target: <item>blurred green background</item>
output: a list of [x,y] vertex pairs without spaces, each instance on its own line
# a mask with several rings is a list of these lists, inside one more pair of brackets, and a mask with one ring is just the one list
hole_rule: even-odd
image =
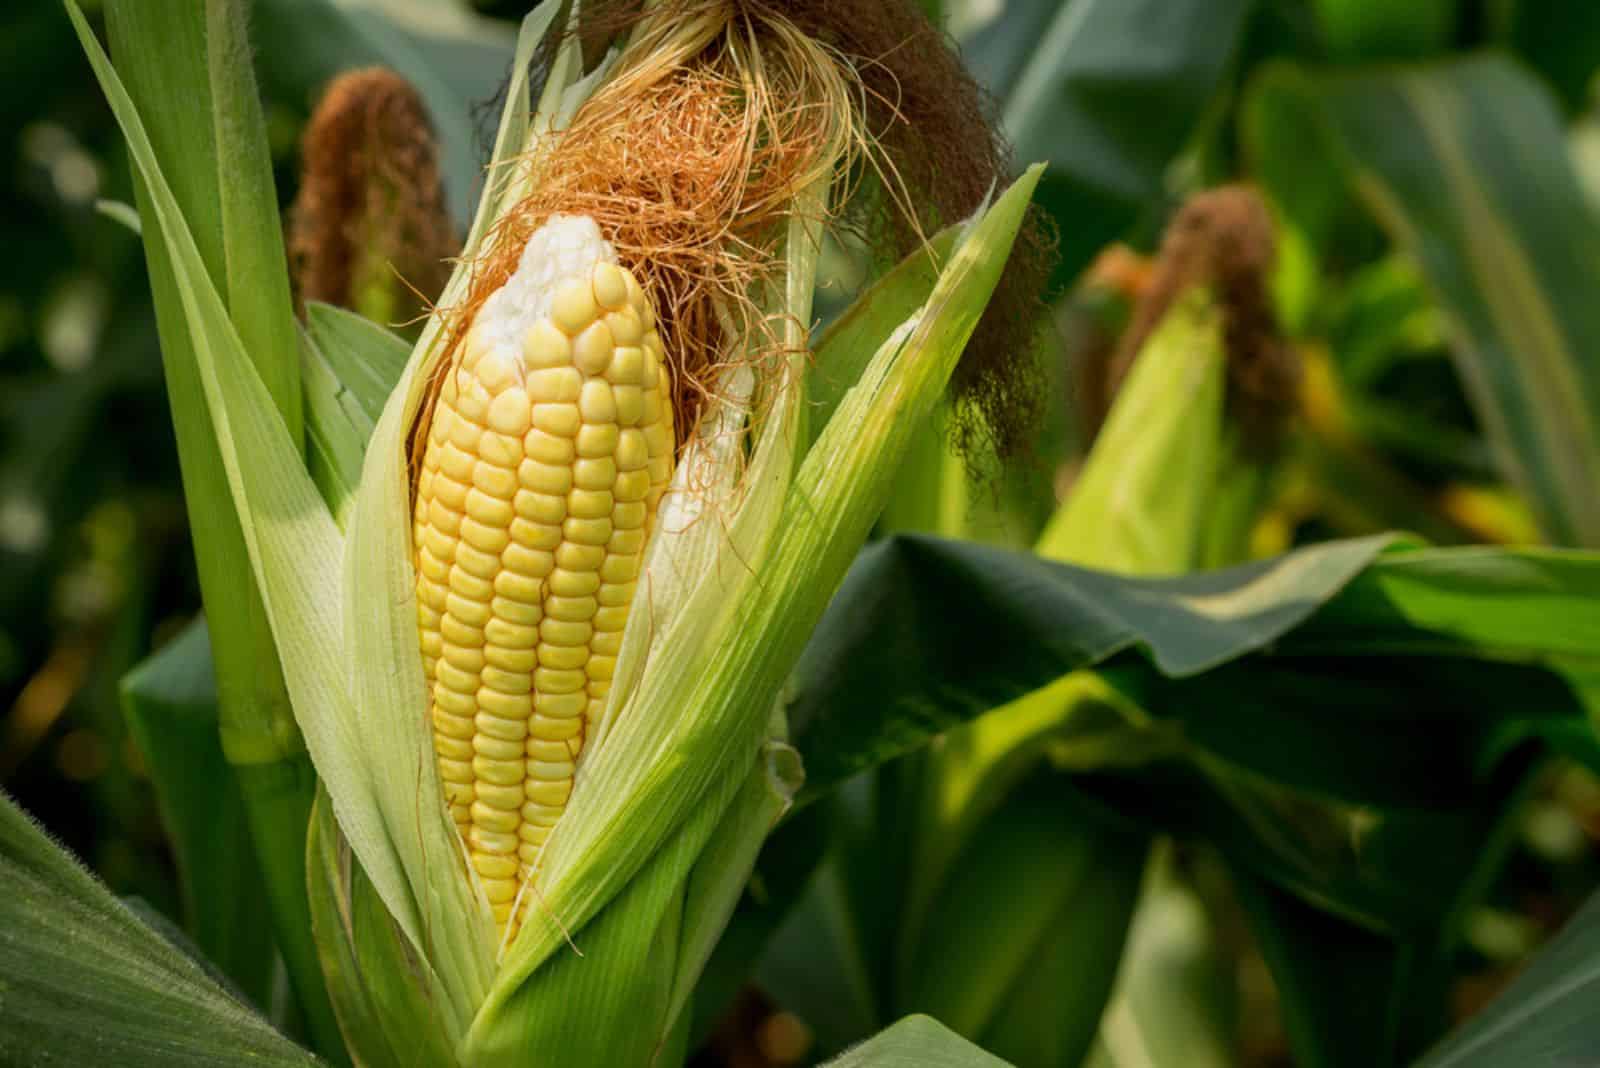
[[[1053,288],[1051,435],[1022,477],[1052,479],[1071,464],[1085,366],[1102,357],[1132,299],[1098,257],[1115,242],[1146,254],[1188,193],[1240,178],[1261,183],[1280,220],[1276,310],[1307,364],[1304,406],[1276,504],[1253,536],[1263,554],[1322,537],[1402,527],[1443,542],[1537,539],[1536,510],[1508,485],[1451,354],[1452,318],[1327,148],[1318,95],[1337,92],[1338,76],[1500,61],[1537,105],[1536,123],[1555,118],[1590,210],[1600,203],[1600,19],[1592,0],[1220,0],[1124,3],[927,0],[992,96],[1019,160],[1051,162],[1041,198],[1060,232],[1062,260]],[[0,18],[0,248],[0,587],[0,784],[121,894],[140,896],[170,914],[178,907],[173,871],[142,762],[125,729],[117,694],[120,677],[195,616],[199,600],[139,238],[102,206],[132,200],[127,155],[64,15],[52,0],[10,0]],[[525,2],[481,0],[476,9],[442,0],[257,0],[255,44],[282,203],[295,195],[299,134],[327,78],[348,67],[383,61],[409,76],[435,110],[452,211],[465,217],[487,115]],[[1560,767],[1546,775],[1521,821],[1511,863],[1471,922],[1455,988],[1459,1013],[1480,1005],[1600,881],[1600,785],[1585,772]],[[1219,890],[1221,958],[1248,1064],[1288,1063],[1265,966]],[[1214,860],[1197,846],[1177,859],[1202,891],[1214,877]],[[845,290],[859,268],[837,249],[832,267]],[[766,1063],[758,1049],[728,1047],[729,1063]],[[1593,377],[1594,349],[1575,354]]]

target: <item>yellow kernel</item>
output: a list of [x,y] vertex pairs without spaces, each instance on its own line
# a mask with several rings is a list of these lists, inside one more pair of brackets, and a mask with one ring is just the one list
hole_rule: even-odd
[[511,672],[487,665],[480,671],[483,685],[498,692],[508,694],[526,694],[531,688],[531,679],[525,673]]
[[571,669],[553,669],[541,667],[534,672],[534,686],[537,694],[560,694],[571,693],[583,688],[587,682],[583,671]]
[[482,648],[478,646],[463,646],[445,641],[443,648],[442,662],[465,673],[475,673],[483,668],[485,660]]
[[454,738],[439,731],[439,736],[435,738],[435,746],[438,757],[455,761],[470,761],[475,754],[471,739]]
[[590,654],[588,649],[585,645],[567,646],[560,646],[542,642],[537,648],[539,666],[560,669],[577,669],[583,666]]
[[[538,429],[533,429],[524,437],[524,448],[528,459],[539,463],[559,465],[569,465],[574,459],[574,443],[571,439],[554,435]],[[581,441],[582,427],[578,433]]]
[[452,592],[446,596],[446,608],[449,613],[469,626],[482,627],[490,617],[489,606],[485,603],[473,601]]
[[575,367],[563,366],[530,371],[527,377],[527,392],[534,403],[568,403],[576,401],[583,381],[582,376]]
[[[500,716],[484,711],[475,716],[474,725],[479,734],[490,738],[517,743],[521,752],[521,746],[527,735],[528,729],[526,716],[521,718]],[[481,689],[479,695],[491,699],[495,694]]]
[[586,375],[601,375],[611,360],[614,344],[610,329],[604,321],[597,321],[588,326],[573,342],[573,360],[575,367]]
[[633,554],[625,555],[609,555],[599,570],[599,578],[603,583],[611,585],[633,583],[638,575],[640,564],[640,556]]
[[519,436],[526,433],[529,426],[531,414],[531,402],[526,392],[520,385],[500,392],[491,403],[487,415],[487,425],[493,431],[503,434]]
[[449,477],[463,483],[470,482],[476,462],[475,457],[452,443],[447,443],[440,452],[440,471]]
[[461,515],[460,511],[447,507],[443,502],[435,498],[428,506],[427,522],[445,533],[454,534],[458,532]]
[[422,533],[423,547],[442,560],[453,560],[456,543],[445,531],[433,526],[424,529]]
[[[600,607],[594,614],[592,625],[597,632],[621,631],[625,625],[628,611],[627,606]],[[484,672],[486,677],[493,668],[485,667]]]
[[[528,603],[536,603],[542,595],[542,576],[530,569],[538,566],[538,560],[519,557],[517,566],[508,563],[507,568],[496,576],[492,585],[492,593],[506,599]],[[528,552],[519,548],[519,552]],[[524,570],[525,566],[531,570]]]
[[642,528],[646,517],[646,504],[640,500],[635,502],[617,503],[612,512],[612,522],[615,529],[624,531]]
[[530,734],[525,745],[525,753],[529,760],[554,761],[570,760],[573,754],[566,741],[545,739]]
[[560,544],[560,527],[553,524],[541,524],[519,515],[510,525],[509,529],[513,542],[525,548],[539,550],[552,550]]
[[587,695],[582,691],[558,694],[543,692],[536,693],[534,703],[536,714],[555,719],[565,719],[581,716],[587,707]]
[[495,645],[485,645],[482,655],[484,662],[502,670],[511,671],[531,672],[537,665],[537,655],[532,647],[518,648],[507,648]]
[[441,474],[434,479],[432,490],[435,500],[447,508],[459,510],[463,508],[470,478],[470,471],[464,479],[457,480]]
[[572,482],[579,490],[609,490],[617,480],[617,469],[615,461],[610,457],[578,459],[571,467]]
[[418,570],[425,578],[438,582],[444,582],[448,575],[450,565],[436,556],[424,546],[418,554]]
[[636,428],[627,428],[619,433],[615,456],[618,468],[623,471],[630,471],[644,468],[648,462],[649,452],[647,441],[643,431]]
[[648,471],[640,469],[623,472],[618,475],[613,485],[613,494],[616,500],[620,502],[643,501],[650,490],[650,479]]
[[418,582],[418,596],[420,601],[433,610],[443,612],[445,605],[445,600],[448,593],[447,585],[424,578]]
[[643,393],[643,404],[641,425],[649,425],[661,421],[664,414],[662,395],[659,389],[645,386]]
[[630,604],[636,589],[636,582],[626,582],[624,583],[607,583],[600,588],[597,594],[597,598],[599,605],[607,607],[626,606]]
[[471,574],[458,565],[454,565],[451,570],[449,585],[452,592],[476,601],[487,601],[492,592],[491,582]]
[[472,740],[477,758],[502,762],[518,760],[523,756],[523,746],[521,742],[513,742],[480,733]]
[[480,383],[475,380],[462,384],[456,403],[457,411],[462,417],[480,425],[484,423],[491,397],[487,389]]
[[581,424],[580,410],[578,404],[568,403],[543,403],[534,407],[532,414],[532,426],[541,430],[559,437],[568,438],[575,436]]
[[[581,518],[569,517],[563,524],[563,535],[568,540],[582,545],[605,546],[612,533],[612,523],[610,518]],[[458,558],[460,553],[470,551],[469,547],[458,545]]]
[[475,777],[472,771],[470,760],[460,761],[441,758],[439,762],[441,778],[449,782],[468,783],[472,782]]
[[629,294],[623,270],[615,264],[601,263],[595,266],[592,278],[593,294],[599,305],[608,308],[616,308],[626,306]]
[[603,457],[612,455],[615,451],[618,442],[619,428],[614,422],[597,425],[586,425],[580,429],[576,441],[577,455],[583,457]]
[[462,520],[460,534],[462,541],[473,548],[486,553],[499,553],[509,543],[510,537],[505,525],[489,525],[470,516]]
[[542,608],[538,600],[528,600],[497,595],[490,603],[494,616],[521,625],[536,625],[542,620]]
[[570,336],[576,335],[595,319],[598,309],[592,289],[586,280],[571,279],[561,283],[556,289],[552,297],[551,314],[554,323],[564,333]]
[[[522,724],[525,729],[532,712],[532,693],[507,694],[485,687],[477,690],[476,697],[480,713],[489,713],[488,717],[503,725],[509,730],[511,724]],[[477,730],[476,720],[472,729]]]
[[638,314],[631,308],[607,314],[604,321],[616,346],[639,346],[642,342],[644,334],[644,326]]
[[[513,879],[517,876],[520,864],[516,856],[481,854],[474,857],[474,866],[481,877],[499,881]],[[503,833],[514,833],[521,821],[519,812],[507,812],[477,803],[470,809],[473,822],[484,826],[491,830]]]
[[591,625],[587,622],[567,621],[545,618],[539,624],[542,650],[544,643],[557,646],[586,646],[593,632]]
[[614,505],[612,494],[607,490],[574,490],[568,496],[568,512],[571,516],[581,519],[596,519],[612,514]]
[[475,672],[464,671],[442,660],[437,667],[439,683],[448,689],[460,693],[468,693],[476,691],[478,684],[477,676]]
[[[522,450],[520,436],[489,430],[482,434],[478,448],[480,462],[485,462],[500,467],[514,467],[521,458]],[[526,422],[522,427],[526,430]]]
[[644,530],[640,527],[626,530],[619,530],[614,533],[608,542],[606,547],[611,553],[622,554],[638,554],[642,548],[644,539]]
[[[435,723],[442,730],[447,730],[446,726],[440,726],[441,718],[453,722],[461,717],[468,717],[466,731],[463,737],[470,737],[470,718],[476,711],[477,705],[472,693],[452,689],[442,679],[434,685],[432,692],[435,705]],[[447,731],[453,735],[456,731]]]
[[490,581],[500,569],[500,559],[498,554],[482,552],[463,541],[457,544],[455,566],[470,574]]
[[568,597],[560,597],[552,596],[547,599],[544,606],[546,619],[569,621],[587,621],[596,615],[598,605],[594,596]]
[[615,656],[620,650],[622,636],[619,631],[605,634],[597,634],[591,643],[592,654]]
[[474,369],[478,381],[491,396],[499,394],[518,379],[518,368],[516,360],[504,350],[498,347],[483,353]]
[[577,544],[573,542],[563,542],[555,551],[555,561],[557,566],[573,571],[583,571],[598,570],[606,556],[606,548],[602,545]]
[[[483,430],[477,423],[454,415],[447,440],[448,443],[470,454],[476,454]],[[441,455],[440,460],[441,466],[443,461]]]
[[[485,781],[480,781],[475,784],[477,797],[489,805],[498,809],[515,810],[518,806],[523,790],[521,783],[501,785]],[[489,850],[493,852],[508,852],[509,850],[502,848]]]
[[484,878],[482,880],[485,896],[492,906],[506,906],[508,918],[510,905],[515,900],[518,889],[516,880]]
[[467,492],[465,514],[479,524],[495,527],[503,528],[509,524],[514,516],[514,510],[510,502],[500,497],[494,496],[475,487]]
[[592,379],[585,382],[581,391],[578,406],[584,424],[603,424],[616,422],[617,416],[617,409],[610,384],[602,379]]
[[624,277],[628,292],[628,301],[637,311],[649,307],[649,302],[635,276],[625,269]]
[[486,642],[502,650],[534,649],[537,644],[537,626],[514,623],[500,618],[493,618],[484,628],[483,635]]
[[571,796],[572,786],[570,780],[561,780],[550,782],[537,782],[529,780],[525,785],[525,793],[529,801],[538,805],[557,807],[565,805]]
[[618,422],[625,426],[636,426],[642,421],[644,413],[643,393],[640,387],[632,385],[614,386],[614,397]]
[[615,385],[632,385],[637,386],[643,384],[644,351],[636,343],[618,344],[613,353],[611,362],[608,366],[605,373],[606,378]]
[[518,470],[519,476],[523,491],[519,491],[518,498],[524,492],[530,491],[539,493],[563,495],[571,489],[574,479],[575,465],[542,464],[532,460],[523,460]]
[[523,351],[525,364],[531,370],[569,366],[571,361],[571,344],[569,338],[549,320],[541,320],[530,327],[524,339]]
[[517,477],[514,470],[508,467],[480,461],[475,467],[472,477],[473,486],[493,496],[510,500],[517,489]]
[[566,496],[552,494],[530,493],[525,497],[519,496],[516,502],[519,515],[532,523],[558,525],[566,518],[568,508]]
[[571,780],[575,769],[572,761],[567,760],[554,762],[532,761],[528,762],[525,780],[525,788],[535,782],[566,782]]
[[441,620],[440,629],[442,638],[446,641],[465,646],[482,644],[484,637],[484,631],[478,627],[466,625],[452,614],[446,614]]
[[601,583],[600,576],[593,571],[568,571],[564,569],[557,569],[550,576],[547,583],[547,589],[552,595],[560,597],[585,596],[594,594],[599,588]]

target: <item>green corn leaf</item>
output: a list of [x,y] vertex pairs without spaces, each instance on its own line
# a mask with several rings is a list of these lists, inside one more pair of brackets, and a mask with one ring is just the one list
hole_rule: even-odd
[[306,327],[337,380],[346,389],[368,419],[369,425],[376,424],[410,357],[411,345],[387,329],[346,309],[318,302],[309,302],[306,307]]
[[341,529],[347,527],[354,496],[358,488],[366,444],[374,428],[374,422],[351,390],[342,383],[330,362],[313,339],[305,335],[302,349],[302,378],[305,394],[307,453],[306,467]]
[[[147,766],[178,871],[186,930],[208,959],[259,1005],[267,1003],[274,953],[270,928],[258,921],[267,907],[260,872],[251,843],[243,800],[220,746],[215,678],[205,621],[197,619],[160,651],[136,667],[121,682],[122,703],[129,730]],[[214,863],[218,855],[230,858],[228,863]]]
[[11,1065],[116,1064],[133,1068],[179,1066],[312,1066],[320,1063],[226,993],[196,962],[138,919],[66,853],[59,848],[6,796],[0,793],[0,990],[0,1061]]
[[1008,1063],[961,1038],[936,1021],[926,1016],[910,1016],[857,1047],[828,1062],[826,1068],[1008,1068]]
[[1526,495],[1550,541],[1565,545],[1600,546],[1600,374],[1586,356],[1600,340],[1600,307],[1590,298],[1600,279],[1591,251],[1600,240],[1600,219],[1582,194],[1568,154],[1559,111],[1547,90],[1512,61],[1483,57],[1375,74],[1317,78],[1283,66],[1263,75],[1254,93],[1264,106],[1295,107],[1320,118],[1357,190],[1392,237],[1417,261],[1448,318],[1458,371],[1505,475]]

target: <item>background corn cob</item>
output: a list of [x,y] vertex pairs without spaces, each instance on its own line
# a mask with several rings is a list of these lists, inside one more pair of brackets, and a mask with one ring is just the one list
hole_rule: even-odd
[[674,440],[669,380],[650,302],[589,218],[556,216],[530,239],[515,276],[487,300],[448,363],[427,429],[414,503],[419,627],[435,742],[447,802],[502,930],[570,795],[578,756],[607,695],[650,524],[671,474]]

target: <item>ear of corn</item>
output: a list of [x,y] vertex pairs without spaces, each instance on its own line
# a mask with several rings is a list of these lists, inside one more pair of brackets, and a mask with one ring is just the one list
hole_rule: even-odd
[[517,274],[486,303],[447,367],[429,422],[414,502],[418,618],[434,739],[445,796],[499,925],[505,929],[519,890],[530,877],[572,791],[577,762],[607,697],[650,526],[672,470],[674,443],[670,384],[650,301],[590,219],[557,217],[531,237]]

